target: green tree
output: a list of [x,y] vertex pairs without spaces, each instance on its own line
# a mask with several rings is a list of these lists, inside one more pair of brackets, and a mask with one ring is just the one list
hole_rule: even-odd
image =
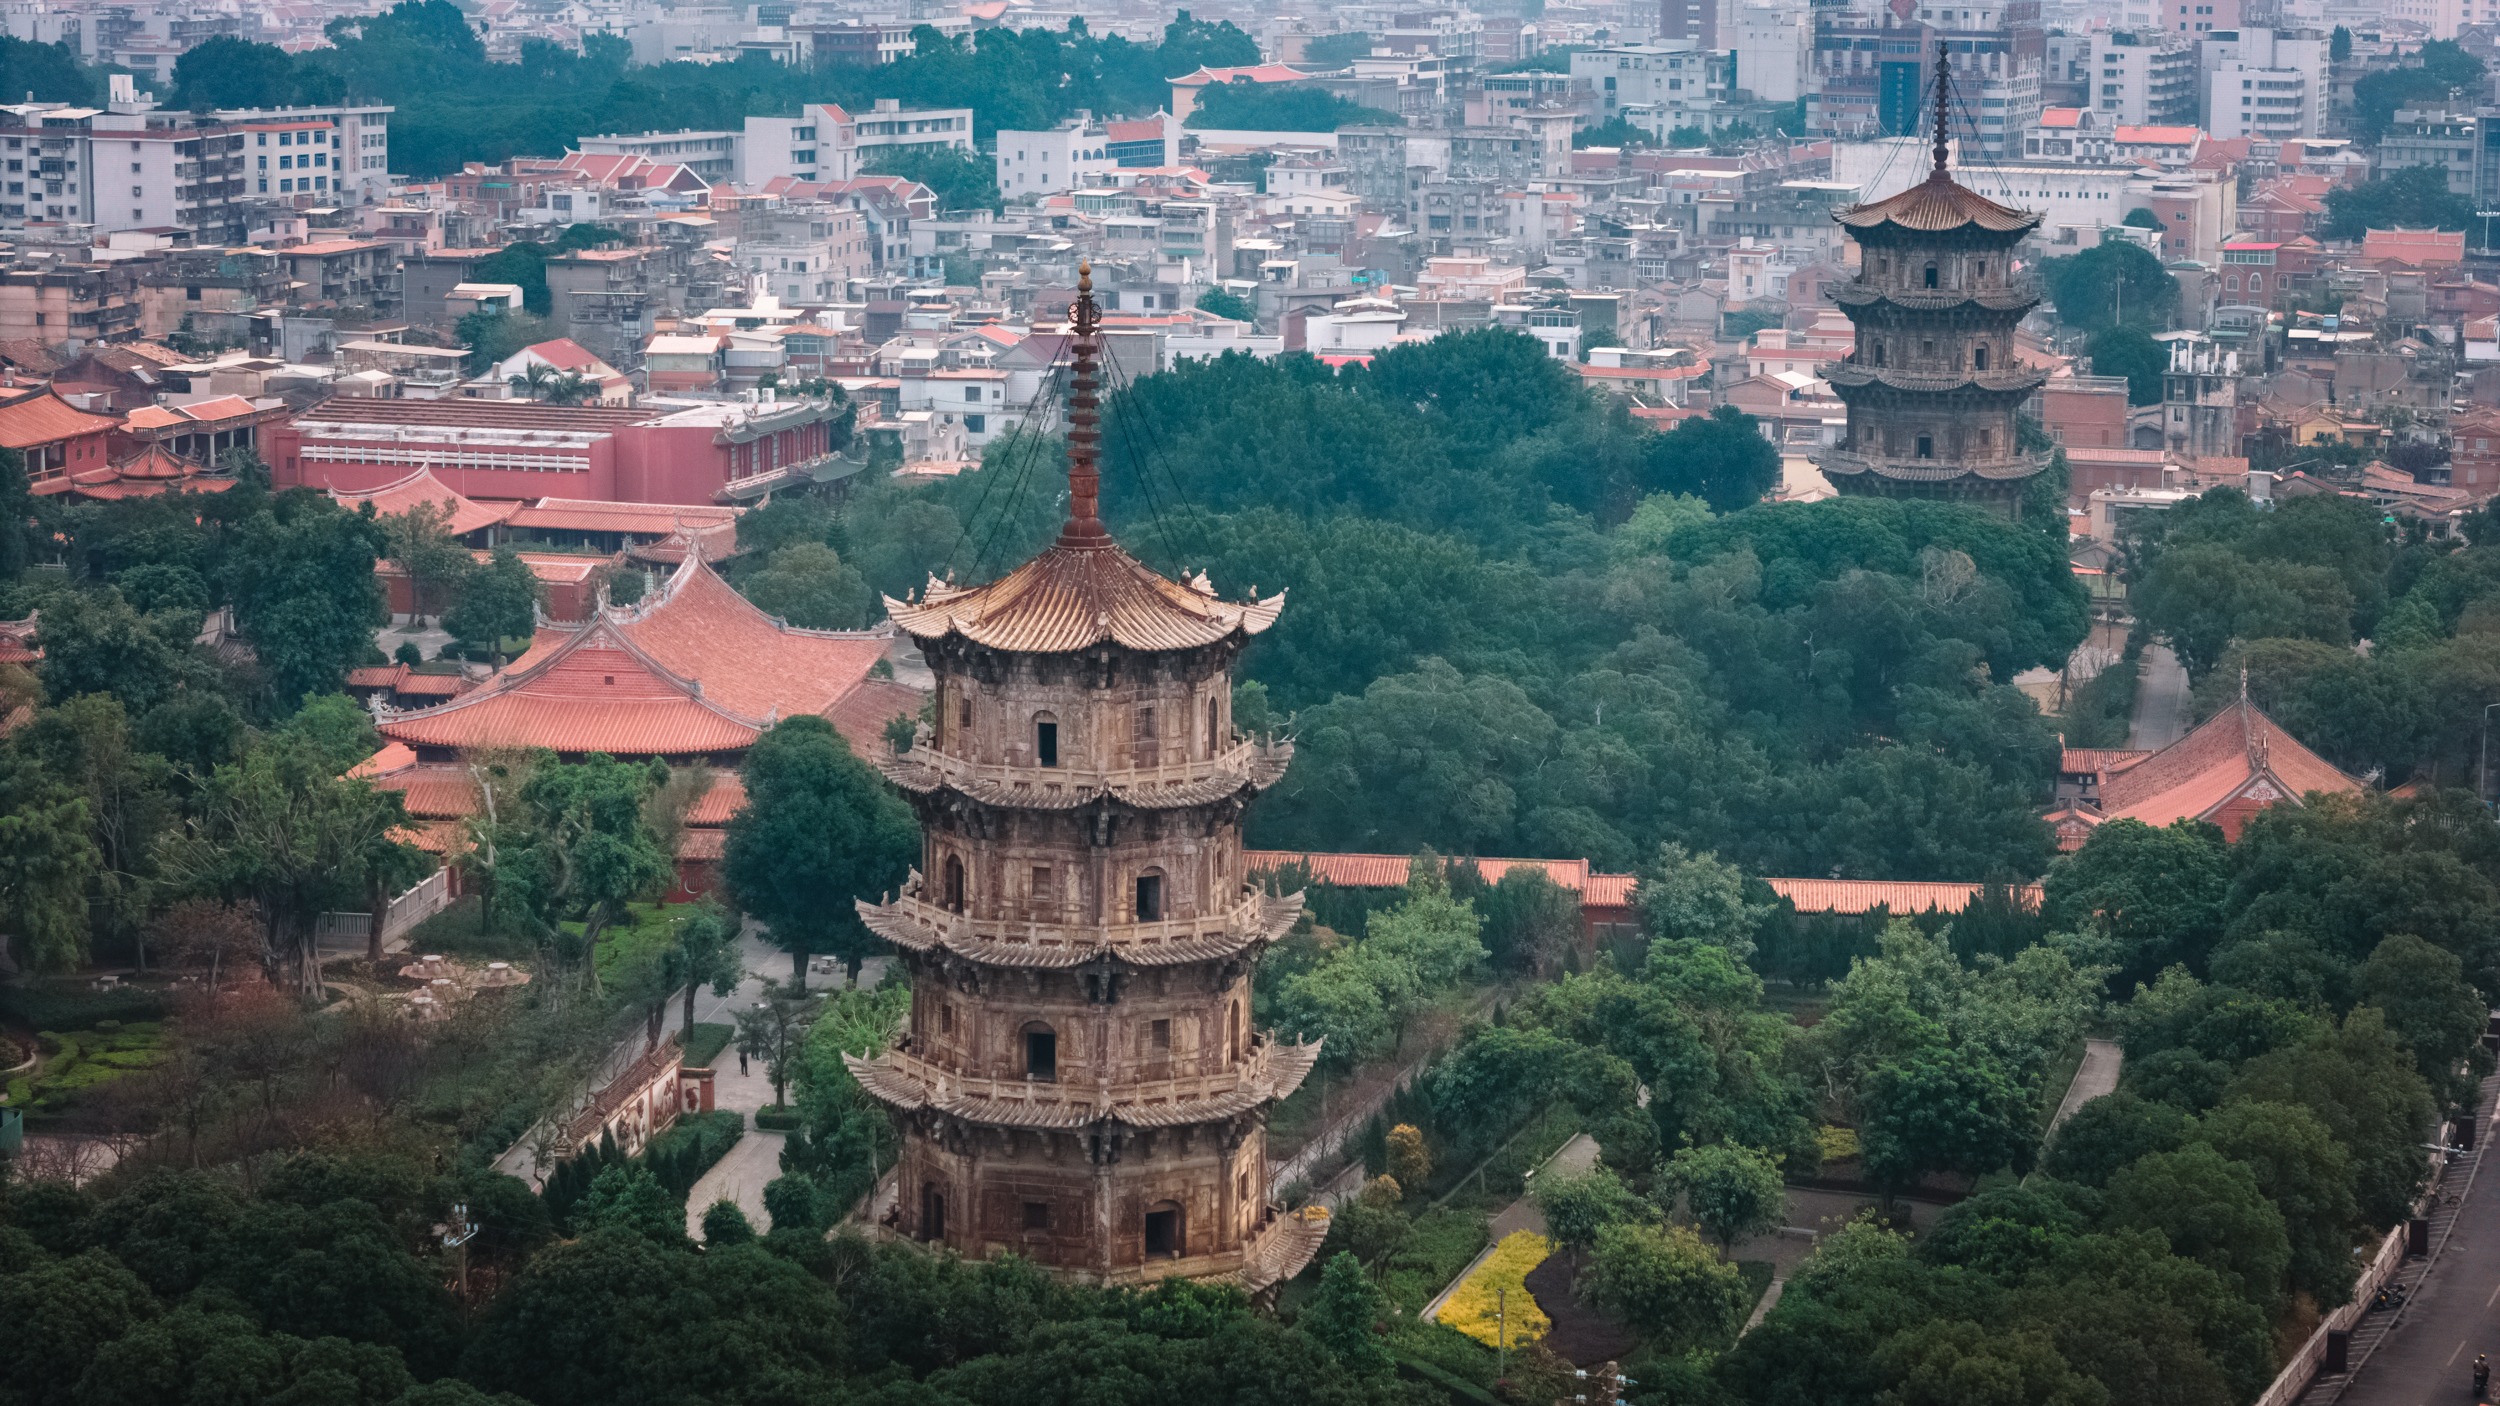
[[2338,24],[2330,35],[2329,57],[2331,62],[2340,63],[2350,59],[2352,51],[2352,35],[2350,29]]
[[885,146],[871,151],[863,165],[869,173],[898,176],[928,187],[937,197],[937,209],[948,212],[1003,209],[1004,203],[996,184],[996,164],[976,152],[937,145]]
[[2168,365],[2168,348],[2135,326],[2110,325],[2094,331],[2084,347],[2095,374],[2126,377],[2128,384],[2128,400],[2131,405],[2153,405],[2163,401],[2163,377]]
[[2114,1227],[2158,1230],[2165,1235],[2173,1252],[2209,1266],[2251,1302],[2269,1308],[2280,1295],[2291,1256],[2283,1215],[2262,1193],[2249,1166],[2229,1159],[2209,1145],[2197,1142],[2174,1152],[2150,1153],[2110,1178],[2107,1217]]
[[1698,942],[1723,949],[1740,965],[1754,953],[1753,935],[1768,909],[1745,902],[1743,876],[1734,866],[1721,861],[1715,853],[1694,854],[1677,844],[1661,845],[1654,859],[1641,870],[1632,898],[1646,931],[1654,940]]
[[1395,114],[1358,105],[1319,88],[1299,85],[1234,82],[1204,87],[1184,124],[1193,129],[1300,132],[1330,132],[1346,126],[1402,126],[1404,120]]
[[2041,1168],[2050,1177],[2096,1188],[2105,1186],[2116,1173],[2151,1153],[2175,1151],[2196,1135],[2197,1122],[2177,1107],[2143,1098],[2130,1090],[2120,1090],[2083,1104],[2059,1125]]
[[171,769],[164,759],[140,749],[133,740],[126,713],[118,701],[106,695],[82,695],[39,713],[15,740],[49,772],[84,796],[98,858],[90,914],[97,931],[132,943],[139,967],[147,966],[143,927],[158,873],[155,850],[177,818],[170,793]]
[[1499,881],[1476,896],[1472,903],[1483,915],[1482,935],[1493,965],[1505,971],[1523,972],[1531,976],[1550,976],[1558,972],[1576,951],[1582,932],[1581,906],[1577,895],[1555,883],[1542,866],[1520,865],[1507,869]]
[[268,509],[243,523],[231,560],[231,584],[237,624],[253,646],[281,704],[290,708],[308,694],[335,692],[348,669],[373,652],[373,631],[385,618],[384,603],[373,565],[388,542],[369,505],[352,514],[322,495],[295,490],[273,498]]
[[113,696],[134,713],[144,713],[167,701],[188,684],[210,682],[200,660],[190,648],[190,637],[168,638],[158,621],[140,616],[113,586],[95,591],[62,591],[49,596],[41,608],[36,641],[45,654],[38,671],[48,694],[61,699],[86,694]]
[[[2452,40],[2433,40],[2419,49],[2412,64],[2362,74],[2353,84],[2353,134],[2366,144],[2376,145],[2399,109],[2407,107],[2430,107],[2445,101],[2458,91],[2475,89],[2484,75],[2484,65]],[[2359,231],[2347,235],[2336,233],[2330,224],[2330,237],[2359,239]],[[2330,200],[2330,217],[2336,211]]]
[[290,106],[296,101],[290,57],[283,49],[226,36],[215,36],[184,52],[175,64],[170,108],[203,112],[224,108],[266,108]]
[[461,642],[500,657],[508,641],[529,639],[535,631],[539,611],[544,599],[544,585],[511,546],[497,546],[486,564],[468,573],[453,605],[443,616],[443,626]]
[[2194,679],[2209,673],[2234,639],[2302,637],[2337,645],[2350,642],[2353,603],[2350,592],[2329,567],[2254,562],[2227,547],[2202,543],[2168,548],[2154,562],[2132,594],[2140,619],[2168,640]]
[[409,824],[401,795],[340,776],[331,756],[302,739],[282,737],[254,747],[239,762],[218,768],[193,803],[196,819],[162,855],[170,883],[196,894],[254,901],[264,921],[264,969],[273,985],[291,976],[307,999],[321,997],[321,978],[314,923],[320,913],[370,901],[371,875],[378,864],[396,864],[394,835]]
[[759,1001],[736,1012],[737,1042],[742,1053],[762,1061],[775,1093],[775,1107],[786,1106],[786,1090],[805,1046],[808,1029],[821,1012],[821,1002],[806,991],[801,977],[786,987],[768,985]]
[[[413,614],[421,625],[429,614],[438,613],[445,598],[457,594],[475,564],[468,550],[447,531],[451,516],[448,506],[437,502],[419,502],[403,512],[381,517],[388,555],[410,578]],[[435,604],[435,611],[427,610],[428,602]]]
[[2156,255],[2127,240],[2108,240],[2073,256],[2043,260],[2041,275],[2062,322],[2075,329],[2093,331],[2120,323],[2136,327],[2161,328],[2177,303],[2178,285]]
[[727,997],[744,975],[740,942],[741,932],[738,917],[708,899],[675,924],[674,943],[663,958],[664,983],[684,988],[683,1029],[684,1038],[691,1042],[698,988],[709,985],[716,997]]
[[1602,1229],[1577,1283],[1587,1302],[1672,1352],[1720,1349],[1733,1339],[1751,1301],[1740,1273],[1686,1228],[1624,1223]]
[[877,946],[857,914],[853,900],[878,897],[897,888],[919,852],[918,828],[910,813],[823,718],[805,714],[781,721],[751,747],[740,769],[749,804],[729,825],[723,868],[725,886],[743,911],[765,924],[771,941],[791,954],[794,980],[803,981],[809,953],[828,952],[844,960],[848,980],[855,983],[860,964]]
[[[525,348],[551,339],[555,335],[554,326],[542,315],[549,296],[543,273],[543,260],[529,262],[527,271],[535,275],[535,286],[541,301],[535,310],[512,312],[490,307],[465,315],[456,325],[454,334],[460,344],[470,349],[466,368],[471,375],[484,375]],[[532,284],[518,278],[505,279],[523,286],[525,301],[529,296]]]
[[1640,477],[1643,493],[1688,494],[1703,499],[1714,511],[1726,513],[1754,505],[1779,482],[1779,456],[1756,419],[1733,407],[1722,405],[1708,415],[1684,419],[1671,432],[1646,439]]
[[2383,1228],[2403,1219],[2429,1173],[2423,1144],[2437,1111],[2410,1055],[2376,1006],[2361,1006],[2349,1013],[2340,1027],[2251,1059],[2229,1083],[2226,1101],[2248,1100],[2299,1105],[2311,1111],[2345,1149],[2354,1170],[2354,1195],[2366,1224]]
[[1893,1383],[1881,1397],[1890,1406],[2101,1406],[2110,1399],[2100,1385],[2075,1370],[2058,1351],[2051,1334],[2034,1328],[2011,1332],[1967,1320],[1939,1318],[1920,1323],[1882,1343],[1876,1365]]
[[1256,323],[1256,309],[1250,300],[1219,284],[1209,286],[1194,302],[1197,308],[1217,316],[1244,323]]
[[755,1229],[736,1202],[723,1198],[706,1208],[701,1221],[702,1239],[708,1245],[728,1245],[749,1243],[755,1239]]
[[2354,974],[2354,988],[2361,1000],[2385,1013],[2387,1027],[2412,1053],[2417,1070],[2434,1093],[2452,1097],[2471,1093],[2471,1082],[2460,1086],[2460,1069],[2478,1047],[2488,1020],[2490,1005],[2465,979],[2463,963],[2456,955],[2408,934],[2399,934],[2383,940]]
[[1773,1233],[1786,1223],[1786,1191],[1776,1160],[1759,1150],[1728,1144],[1678,1149],[1665,1170],[1663,1186],[1680,1193],[1693,1219],[1729,1253],[1737,1240]]
[[1583,1174],[1555,1176],[1538,1180],[1533,1192],[1535,1204],[1546,1220],[1548,1234],[1557,1250],[1577,1256],[1592,1250],[1601,1232],[1611,1225],[1646,1222],[1654,1216],[1653,1208],[1610,1169],[1600,1164]]
[[761,609],[805,629],[861,629],[868,623],[871,601],[867,583],[832,548],[817,542],[797,542],[774,551],[765,567],[740,583],[743,593]]
[[2279,1210],[2288,1240],[2287,1282],[2293,1290],[2309,1294],[2322,1309],[2349,1300],[2358,1270],[2351,1249],[2359,1219],[2350,1157],[2310,1109],[2286,1104],[2242,1101],[2227,1104],[2204,1117],[2196,1135],[2223,1156],[2249,1168],[2259,1191]]
[[685,1210],[680,1200],[669,1193],[646,1166],[619,1164],[602,1168],[570,1215],[579,1232],[608,1229],[641,1235],[666,1244],[684,1242]]
[[75,789],[51,777],[33,760],[11,749],[0,751],[0,952],[17,969],[47,972],[68,970],[84,957],[89,933],[85,889],[104,864],[93,838],[86,802]]
[[1344,1251],[1331,1258],[1324,1267],[1317,1287],[1302,1309],[1296,1324],[1350,1371],[1367,1378],[1385,1377],[1393,1364],[1380,1338],[1380,1323],[1389,1316],[1390,1305],[1383,1291],[1373,1282],[1356,1256]]
[[2476,227],[2472,200],[2449,192],[2445,171],[2435,166],[2423,165],[2400,169],[2359,185],[2338,188],[2327,192],[2327,223],[2323,234],[2332,239],[2359,241],[2369,229],[2398,227],[2472,230]]
[[2052,867],[2043,884],[2043,916],[2054,931],[2095,931],[2113,943],[2119,990],[2150,981],[2173,964],[2201,970],[2222,933],[2230,874],[2229,849],[2218,827],[2187,819],[2159,829],[2123,818],[2098,827],[2084,846]]
[[2032,1103],[1993,1057],[1967,1047],[1930,1051],[1903,1065],[1888,1065],[1877,1069],[1860,1101],[1862,1154],[1867,1172],[1881,1185],[1895,1190],[1932,1171],[1956,1172],[1975,1178],[2010,1164],[2018,1171],[2028,1169],[2033,1150]]

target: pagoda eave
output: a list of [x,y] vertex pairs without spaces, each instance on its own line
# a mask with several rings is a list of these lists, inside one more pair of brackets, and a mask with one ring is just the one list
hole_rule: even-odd
[[2022,455],[2007,459],[1983,461],[1958,460],[1953,461],[1877,458],[1839,449],[1823,449],[1811,457],[1820,471],[1830,480],[1879,481],[1911,485],[1944,485],[1959,482],[1996,485],[2021,483],[2045,469],[2047,461],[2040,455]]
[[2046,382],[2046,374],[2032,368],[2015,368],[1999,371],[1966,371],[1942,376],[1892,368],[1873,367],[1850,360],[1821,365],[1817,370],[1837,395],[1846,400],[1849,392],[1881,389],[1927,395],[1950,394],[2021,398],[2030,395]]
[[922,749],[875,763],[888,781],[914,798],[934,798],[950,794],[972,804],[999,809],[1027,811],[1076,811],[1107,802],[1138,811],[1171,811],[1212,806],[1266,790],[1282,779],[1294,752],[1291,741],[1241,743],[1222,759],[1111,771],[1083,771],[1070,768],[1005,767],[970,764]]
[[1851,313],[1871,311],[1897,311],[1924,315],[1972,308],[1993,315],[2009,315],[2018,320],[2042,303],[2043,299],[2027,286],[1974,291],[1942,290],[1932,293],[1912,292],[1843,283],[1826,290],[1832,303]]

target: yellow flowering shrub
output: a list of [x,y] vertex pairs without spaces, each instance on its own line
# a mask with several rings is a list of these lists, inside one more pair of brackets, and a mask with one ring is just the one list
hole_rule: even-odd
[[1821,1160],[1826,1163],[1843,1161],[1859,1157],[1861,1150],[1859,1138],[1854,1129],[1833,1125],[1823,1125],[1817,1128],[1816,1134]]
[[[1551,1255],[1552,1245],[1545,1237],[1526,1231],[1510,1233],[1442,1305],[1437,1320],[1491,1347],[1504,1337],[1514,1347],[1544,1336],[1552,1324],[1523,1284],[1525,1276]],[[1506,1334],[1499,1322],[1506,1311]]]

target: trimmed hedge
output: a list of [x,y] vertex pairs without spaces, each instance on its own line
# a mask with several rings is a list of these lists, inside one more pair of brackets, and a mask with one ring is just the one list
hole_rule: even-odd
[[797,1131],[803,1124],[803,1116],[796,1106],[773,1107],[769,1106],[757,1110],[754,1116],[755,1125],[758,1129],[785,1132]]
[[16,986],[0,985],[0,1018],[41,1031],[73,1031],[98,1027],[109,1021],[130,1024],[163,1020],[171,1011],[167,994],[143,988],[125,988],[97,992],[84,984],[42,983]]
[[700,1068],[711,1067],[734,1036],[734,1028],[728,1024],[699,1022],[693,1026],[682,1055],[682,1064],[688,1067]]

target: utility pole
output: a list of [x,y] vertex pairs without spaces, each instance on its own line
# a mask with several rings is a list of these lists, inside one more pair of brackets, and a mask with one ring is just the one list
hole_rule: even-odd
[[465,1202],[454,1204],[449,1222],[436,1225],[435,1229],[445,1250],[456,1254],[459,1295],[465,1306],[468,1299],[469,1284],[467,1243],[477,1235],[478,1227],[470,1218]]
[[1506,1288],[1497,1287],[1497,1381],[1506,1377]]

